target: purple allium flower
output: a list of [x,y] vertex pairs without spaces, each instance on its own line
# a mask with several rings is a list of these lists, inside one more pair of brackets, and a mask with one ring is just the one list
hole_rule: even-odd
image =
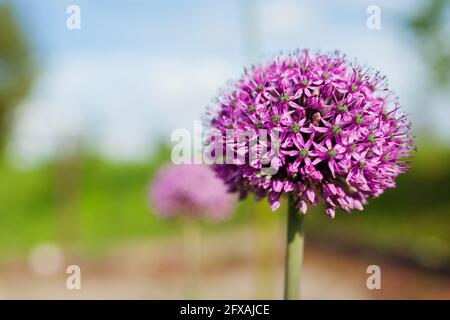
[[[219,94],[216,108],[208,113],[214,137],[208,144],[223,154],[231,153],[245,156],[237,160],[227,158],[224,164],[215,154],[211,154],[216,161],[213,167],[233,192],[237,190],[243,198],[251,191],[259,198],[267,197],[273,211],[280,206],[280,196],[285,193],[293,192],[293,198],[299,211],[306,213],[308,204],[316,205],[320,197],[324,200],[327,216],[334,217],[336,207],[346,211],[353,209],[362,210],[369,197],[377,197],[387,189],[395,187],[395,178],[408,170],[406,163],[413,148],[413,139],[410,135],[410,124],[405,115],[399,112],[399,104],[388,89],[385,77],[370,69],[364,69],[347,62],[346,57],[340,53],[311,55],[306,50],[278,56],[272,60],[246,70],[241,79]],[[262,131],[268,132],[267,140],[257,138]],[[275,171],[268,174],[263,171],[268,166]],[[262,147],[270,145],[270,149]]]
[[157,215],[164,217],[172,217],[181,215],[209,219],[207,220],[218,221],[225,219],[231,215],[236,201],[235,195],[229,193],[222,180],[218,179],[213,170],[209,167],[202,165],[171,165],[161,168],[151,185],[150,196],[150,200],[155,210]]

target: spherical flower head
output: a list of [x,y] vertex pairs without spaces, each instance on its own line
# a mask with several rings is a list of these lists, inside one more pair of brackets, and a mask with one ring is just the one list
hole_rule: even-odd
[[212,134],[208,146],[216,150],[211,154],[216,163],[213,167],[231,190],[239,192],[243,198],[250,191],[258,198],[267,198],[273,211],[280,207],[280,196],[291,191],[299,212],[306,213],[309,204],[316,205],[320,198],[324,200],[326,215],[334,217],[336,208],[348,211],[353,209],[362,210],[368,198],[377,197],[387,189],[395,187],[395,180],[398,175],[408,170],[406,164],[413,148],[413,139],[410,135],[410,123],[400,111],[398,103],[387,88],[386,78],[371,69],[364,69],[347,61],[345,56],[338,52],[312,55],[306,50],[285,54],[246,70],[243,76],[220,93],[215,106],[209,113]]
[[160,169],[153,181],[150,190],[150,202],[154,209],[156,214],[162,217],[168,217],[183,216],[193,218],[200,218],[212,221],[220,221],[229,217],[232,213],[236,199],[235,195],[227,192],[227,188],[210,167],[202,165],[170,165]]

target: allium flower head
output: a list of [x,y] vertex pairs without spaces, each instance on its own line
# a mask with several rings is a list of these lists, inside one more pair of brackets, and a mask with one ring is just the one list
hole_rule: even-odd
[[[267,197],[273,211],[280,206],[280,195],[292,192],[297,208],[305,214],[309,204],[316,205],[320,197],[324,200],[327,215],[334,217],[336,208],[348,211],[355,209],[362,210],[369,197],[377,197],[387,189],[395,187],[395,180],[398,175],[408,170],[406,165],[412,149],[413,138],[409,135],[410,123],[400,111],[398,103],[387,88],[386,78],[370,69],[364,69],[347,62],[346,57],[338,52],[310,55],[307,50],[281,55],[272,60],[245,70],[243,77],[220,93],[215,108],[210,111],[211,127],[215,136],[208,145],[215,148],[216,163],[213,167],[232,191],[238,191],[244,198],[249,191],[255,193],[258,198]],[[226,163],[221,163],[217,156],[217,149],[223,156],[226,152],[242,156],[235,159],[226,158]],[[267,138],[261,139],[261,131],[267,132]],[[267,166],[274,172],[266,172]]]
[[231,215],[236,198],[233,194],[229,193],[222,180],[216,177],[215,172],[208,167],[203,165],[170,165],[160,169],[151,185],[150,194],[150,201],[158,215],[163,217],[186,216],[197,218],[203,218],[214,221],[219,221],[224,219]]

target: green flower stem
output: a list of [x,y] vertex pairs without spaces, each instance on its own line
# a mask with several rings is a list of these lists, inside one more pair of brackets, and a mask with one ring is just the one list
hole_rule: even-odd
[[304,215],[300,213],[295,207],[292,195],[290,193],[288,202],[287,225],[287,237],[285,257],[285,273],[284,300],[295,300],[299,299],[300,280],[300,276],[303,257],[303,252],[304,234],[303,227]]
[[184,256],[185,278],[185,295],[186,299],[198,299],[199,291],[199,284],[201,284],[201,266],[202,250],[201,229],[200,222],[193,219],[186,219],[183,223],[183,236]]

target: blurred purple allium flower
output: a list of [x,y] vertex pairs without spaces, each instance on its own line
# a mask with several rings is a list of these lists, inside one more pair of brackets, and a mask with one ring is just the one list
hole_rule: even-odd
[[[369,197],[377,197],[387,189],[395,187],[395,178],[408,170],[406,163],[413,148],[413,139],[410,135],[410,124],[405,115],[399,112],[399,104],[388,89],[385,77],[370,69],[364,69],[347,62],[345,56],[336,51],[329,55],[317,53],[311,56],[306,49],[285,55],[279,55],[275,59],[246,70],[240,80],[232,84],[219,95],[216,108],[209,112],[214,138],[208,142],[223,154],[230,153],[244,155],[245,161],[227,158],[224,164],[216,155],[212,154],[216,161],[214,168],[232,191],[238,191],[243,198],[251,191],[259,198],[267,197],[273,211],[280,206],[280,195],[292,192],[298,210],[306,214],[308,204],[316,205],[320,197],[324,200],[327,216],[334,217],[336,208],[348,211],[355,209],[361,210]],[[260,139],[260,131],[269,132],[266,139]],[[275,170],[272,174],[264,173],[265,166]],[[258,140],[257,144],[250,144]]]
[[198,218],[203,218],[213,221],[219,221],[225,219],[231,215],[237,199],[235,195],[229,193],[222,180],[216,177],[215,173],[210,167],[202,165],[170,165],[160,169],[151,185],[150,194],[150,200],[155,210],[157,215],[164,217],[171,217],[183,215]]

